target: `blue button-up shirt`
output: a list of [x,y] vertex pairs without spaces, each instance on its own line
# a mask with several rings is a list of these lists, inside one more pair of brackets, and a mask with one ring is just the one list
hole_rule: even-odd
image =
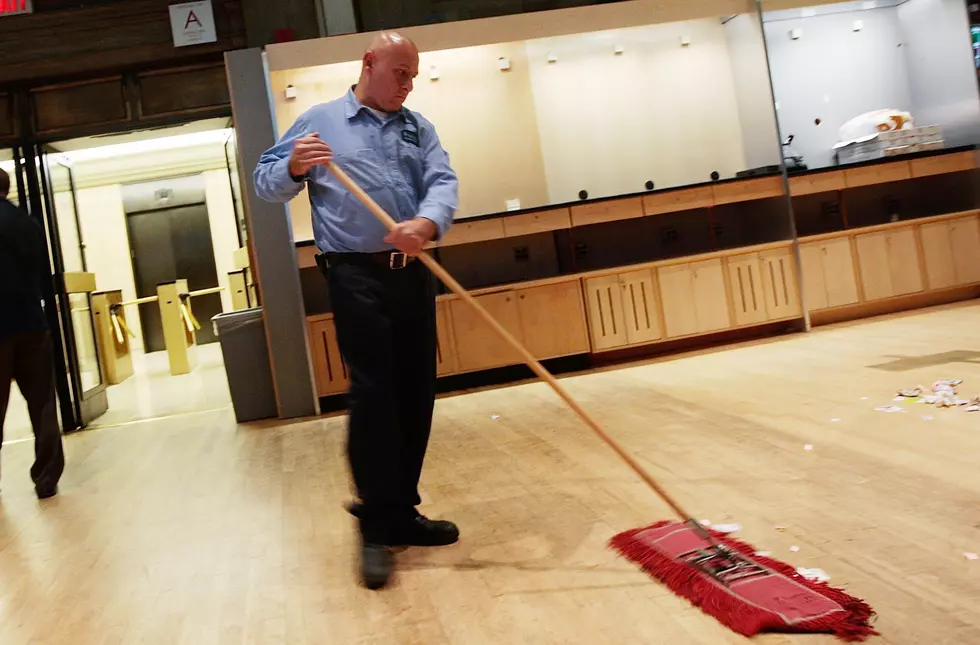
[[377,252],[393,248],[383,240],[387,232],[383,224],[322,165],[311,169],[304,181],[297,181],[289,174],[288,166],[294,140],[316,132],[333,150],[335,163],[342,169],[398,222],[421,216],[435,222],[440,238],[450,228],[458,202],[458,180],[432,124],[417,113],[405,108],[382,117],[359,102],[351,89],[344,97],[316,106],[305,112],[274,146],[263,154],[254,172],[255,189],[260,198],[274,202],[288,202],[299,194],[305,185],[309,187],[315,241],[321,252]]

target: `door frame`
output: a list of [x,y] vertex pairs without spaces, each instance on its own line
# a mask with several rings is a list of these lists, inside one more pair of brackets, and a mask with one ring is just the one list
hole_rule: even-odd
[[46,216],[45,206],[48,201],[46,193],[47,181],[42,170],[43,151],[39,144],[24,146],[14,146],[15,172],[17,176],[20,204],[41,228],[48,257],[49,274],[42,284],[42,295],[45,303],[44,310],[52,341],[55,384],[58,399],[62,431],[68,433],[81,429],[83,425],[80,405],[73,394],[70,373],[77,370],[77,365],[71,366],[74,355],[73,339],[62,315],[65,298],[57,297],[64,289],[63,265],[56,223],[52,218]]
[[[108,403],[106,380],[99,352],[99,340],[92,321],[94,354],[100,382],[88,390],[83,390],[75,327],[71,312],[71,295],[65,281],[64,257],[59,229],[51,171],[52,156],[59,153],[45,144],[36,144],[34,148],[35,164],[39,181],[38,187],[49,243],[49,250],[53,276],[53,301],[57,303],[57,320],[64,366],[56,375],[67,381],[72,417],[72,424],[64,423],[64,430],[68,432],[84,428],[107,411]],[[83,269],[87,266],[77,204],[72,166],[54,160],[67,170],[74,211],[72,215],[77,230]],[[87,296],[90,311],[91,313],[91,297]]]

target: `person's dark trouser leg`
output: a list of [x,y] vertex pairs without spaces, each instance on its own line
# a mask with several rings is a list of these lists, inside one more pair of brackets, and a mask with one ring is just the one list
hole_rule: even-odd
[[46,496],[54,492],[63,473],[65,464],[61,434],[58,421],[53,365],[53,350],[49,332],[23,334],[15,356],[14,377],[27,403],[35,438],[35,461],[31,470],[31,476],[40,495]]
[[0,447],[2,444],[4,435],[3,431],[6,412],[9,400],[10,384],[13,377],[15,351],[16,345],[13,338],[0,339]]
[[386,301],[386,290],[380,267],[343,263],[329,268],[328,277],[338,342],[350,375],[349,400],[348,455],[354,482],[363,505],[359,513],[362,537],[365,542],[383,544],[387,542],[390,517],[399,510],[397,496],[402,439],[394,399],[395,379],[393,369],[392,325]]
[[415,507],[421,502],[418,492],[418,486],[430,435],[435,398],[436,368],[436,324],[434,279],[425,267],[419,263],[407,267],[393,286],[398,290],[392,293],[396,308],[394,315],[394,360],[395,372],[398,376],[398,386],[395,391],[397,408],[404,438],[404,448],[401,455],[401,479],[398,491],[406,506]]

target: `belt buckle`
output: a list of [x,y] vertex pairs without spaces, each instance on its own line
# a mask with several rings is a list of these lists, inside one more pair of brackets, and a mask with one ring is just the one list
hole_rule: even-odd
[[389,269],[403,269],[407,264],[408,258],[407,254],[400,252],[392,252],[389,257]]

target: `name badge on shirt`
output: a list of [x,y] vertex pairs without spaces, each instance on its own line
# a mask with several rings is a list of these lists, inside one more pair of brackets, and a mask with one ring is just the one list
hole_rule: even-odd
[[419,136],[418,132],[413,130],[403,130],[401,134],[404,142],[417,146],[420,146]]

